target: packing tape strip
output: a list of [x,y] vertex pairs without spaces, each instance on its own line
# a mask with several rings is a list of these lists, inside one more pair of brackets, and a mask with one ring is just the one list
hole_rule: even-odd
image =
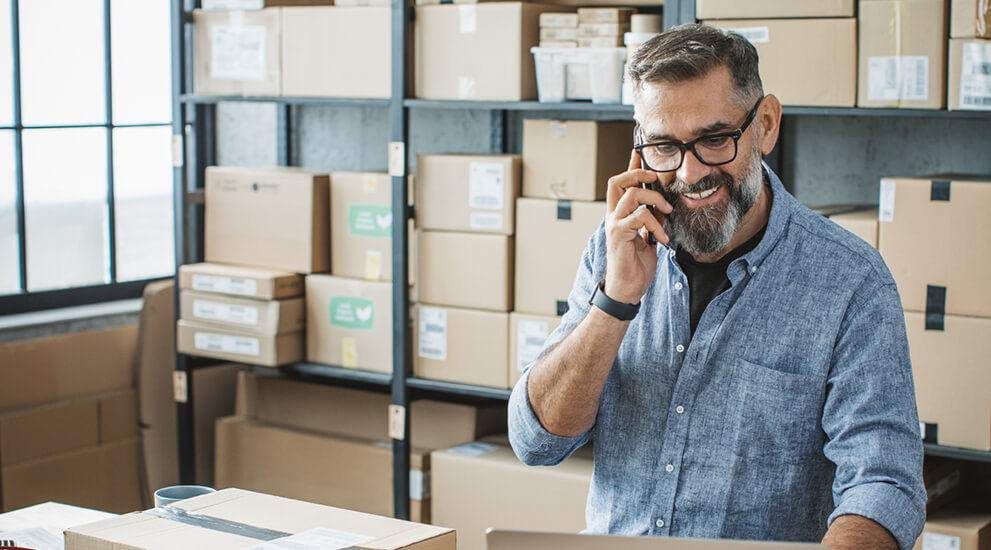
[[277,531],[213,517],[188,511],[174,506],[164,506],[144,511],[145,514],[183,524],[246,537],[264,541],[270,541],[290,536],[292,533]]

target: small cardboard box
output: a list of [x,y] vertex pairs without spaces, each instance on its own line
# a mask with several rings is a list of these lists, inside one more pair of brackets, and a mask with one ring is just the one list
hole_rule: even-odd
[[851,212],[846,212],[828,216],[833,221],[845,229],[864,240],[874,248],[878,248],[878,213],[877,209],[870,209]]
[[303,295],[303,275],[280,270],[206,263],[198,263],[179,266],[179,281],[180,289],[188,289],[198,291],[264,299],[282,299]]
[[190,290],[180,290],[181,318],[189,321],[222,326],[269,335],[304,331],[305,315],[304,301],[303,297],[278,300],[258,300]]
[[329,244],[329,177],[297,168],[276,167],[264,168],[208,167],[206,171],[205,208],[205,261],[274,268],[303,273],[323,272],[330,269]]
[[948,0],[861,0],[859,7],[858,97],[857,105],[861,107],[916,108],[941,109],[945,107],[947,30]]
[[280,47],[281,8],[268,8],[254,11],[215,11],[193,10],[194,29],[193,56],[193,93],[204,95],[257,96],[277,96],[281,94]]
[[578,13],[568,13],[548,12],[546,13],[541,13],[539,17],[539,25],[541,29],[548,28],[553,28],[576,29],[579,23]]
[[744,2],[737,0],[696,0],[696,15],[699,19],[788,18],[843,17],[852,17],[856,14],[855,10],[856,5],[854,0],[748,0]]
[[590,7],[582,7],[577,10],[580,23],[630,23],[630,17],[636,12],[636,8],[612,8]]
[[[834,18],[828,19],[730,20],[713,20],[706,23],[738,32],[755,44],[760,58],[760,70],[765,92],[776,96],[784,105],[853,107],[856,101],[857,91],[857,20],[853,18]],[[786,3],[800,5],[805,3],[788,0]],[[734,0],[735,4],[750,6]]]
[[948,92],[948,109],[953,110],[991,110],[991,74],[988,74],[987,68],[991,62],[991,40],[981,39],[951,39],[949,43]]
[[[455,550],[455,532],[451,529],[430,526],[237,489],[225,489],[214,493],[189,499],[173,505],[177,511],[186,511],[194,521],[199,517],[219,518],[270,534],[274,531],[288,535],[305,533],[324,543],[325,548],[343,544],[357,545],[384,550]],[[121,548],[148,550],[163,548],[181,548],[191,550],[233,550],[261,544],[262,540],[251,536],[237,535],[175,520],[176,514],[163,513],[152,509],[71,528],[65,531],[65,550],[111,550]],[[294,539],[287,536],[284,540],[287,545]],[[327,539],[332,534],[338,538]]]
[[382,173],[333,172],[331,176],[330,193],[331,227],[331,273],[336,276],[382,280],[392,280],[392,211],[391,207],[392,189],[391,176]]
[[178,320],[177,325],[177,348],[181,353],[264,366],[276,366],[302,360],[304,356],[304,331],[270,335],[253,332],[243,331],[226,327],[183,320]]
[[418,283],[419,301],[433,304],[482,309],[505,312],[513,308],[513,278],[514,238],[509,236],[437,231],[420,231],[418,241]]
[[879,220],[879,249],[897,283],[904,310],[919,312],[940,308],[944,314],[991,317],[991,293],[987,292],[987,284],[991,277],[991,242],[978,236],[991,235],[991,219],[986,215],[991,208],[991,180],[969,182],[966,178],[938,177],[934,178],[886,178],[881,181]]
[[536,119],[524,119],[522,165],[523,197],[588,201],[605,200],[608,179],[626,170],[632,149],[634,124],[626,122],[564,121]]
[[286,96],[362,98],[389,98],[391,94],[391,41],[390,8],[386,6],[331,6],[327,7],[294,8],[284,9],[282,15],[282,94]]
[[514,387],[520,378],[524,369],[536,360],[547,338],[561,323],[561,317],[545,315],[536,315],[514,312],[510,316],[510,347],[508,369],[509,387]]
[[991,4],[983,0],[951,0],[951,15],[950,36],[954,38],[991,38]]
[[508,331],[508,314],[457,308],[417,305],[414,311],[414,341],[416,345],[413,364],[414,375],[418,377],[500,388],[509,388],[506,367],[508,359],[509,338]]
[[946,509],[927,517],[922,535],[917,541],[913,550],[936,550],[943,549],[966,550],[985,550],[991,546],[991,514]]
[[582,255],[590,238],[600,225],[606,212],[605,203],[598,202],[559,201],[521,198],[517,202],[517,224],[515,278],[515,311],[543,315],[562,315],[568,310],[568,297],[573,286]]
[[368,281],[324,275],[311,275],[306,277],[306,356],[308,361],[389,373],[393,371],[392,327],[392,286],[389,282]]
[[514,229],[514,203],[520,192],[521,170],[521,157],[517,155],[424,155],[418,157],[415,191],[415,201],[417,225],[420,229],[495,233],[511,235]]

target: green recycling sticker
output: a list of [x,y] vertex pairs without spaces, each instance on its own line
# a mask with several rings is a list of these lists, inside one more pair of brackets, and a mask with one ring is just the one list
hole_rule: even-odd
[[330,325],[347,329],[370,330],[374,329],[374,303],[371,299],[343,296],[335,296],[330,298]]
[[380,238],[391,236],[392,220],[391,207],[386,205],[372,204],[350,204],[349,209],[349,233],[353,236]]

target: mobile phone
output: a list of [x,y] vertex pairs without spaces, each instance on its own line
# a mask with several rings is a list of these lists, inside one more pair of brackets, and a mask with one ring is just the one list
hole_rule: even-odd
[[[658,191],[659,182],[655,181],[650,183],[645,183],[641,182],[640,187],[644,189],[648,189]],[[653,245],[657,245],[657,240],[653,233],[648,232],[648,244]],[[648,169],[644,161],[641,158],[641,168],[646,170]],[[648,210],[653,213],[655,208],[651,205],[645,205]]]

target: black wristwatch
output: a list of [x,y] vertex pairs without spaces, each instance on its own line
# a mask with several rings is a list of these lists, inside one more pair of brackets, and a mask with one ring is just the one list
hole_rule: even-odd
[[604,279],[598,283],[589,300],[589,304],[597,307],[606,313],[622,321],[630,321],[636,316],[640,308],[640,304],[635,304],[623,303],[615,300],[606,295],[604,291]]

